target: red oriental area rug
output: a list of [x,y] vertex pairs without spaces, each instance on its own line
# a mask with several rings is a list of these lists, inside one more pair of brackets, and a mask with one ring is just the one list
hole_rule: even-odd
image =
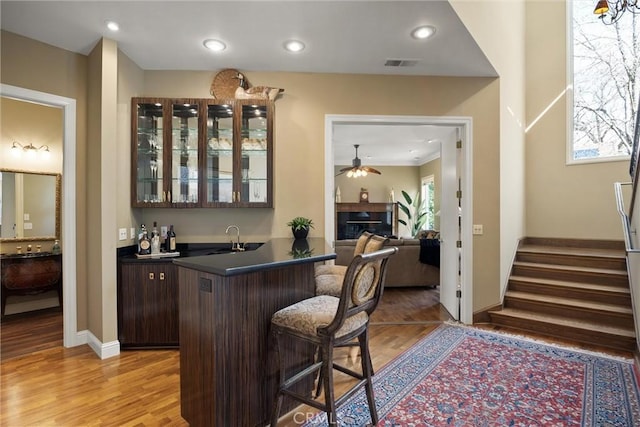
[[[378,426],[589,426],[640,426],[640,392],[638,376],[634,370],[633,361],[590,352],[560,347],[518,337],[461,326],[444,324],[374,375],[374,391],[380,420]],[[371,423],[366,398],[363,392],[359,392],[338,409],[338,422],[340,426],[364,426]],[[320,413],[308,422],[307,426],[327,425],[326,414]]]

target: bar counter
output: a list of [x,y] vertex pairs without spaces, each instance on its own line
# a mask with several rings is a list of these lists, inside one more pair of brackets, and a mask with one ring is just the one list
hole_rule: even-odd
[[[192,426],[260,426],[268,424],[277,385],[277,360],[269,334],[271,316],[279,309],[315,295],[314,263],[336,258],[334,250],[321,238],[296,239],[271,239],[253,251],[174,259],[173,263],[178,266],[180,329],[181,416]],[[286,365],[292,367],[308,361],[313,355],[313,348],[292,342]],[[300,391],[311,391],[312,384],[300,382]],[[288,410],[296,405],[289,401]]]

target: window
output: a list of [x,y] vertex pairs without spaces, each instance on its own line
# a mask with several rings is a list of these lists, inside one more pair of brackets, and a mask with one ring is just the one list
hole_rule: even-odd
[[424,230],[433,230],[435,226],[435,215],[434,211],[435,201],[435,192],[434,175],[430,175],[422,178],[421,187],[421,200],[423,201],[427,214],[425,223],[423,227]]
[[593,13],[595,1],[573,0],[567,10],[570,21],[569,54],[572,59],[572,64],[570,76],[573,80],[573,108],[570,114],[572,134],[568,139],[570,144],[568,158],[569,163],[626,159],[630,155],[633,142],[633,133],[640,86],[640,15],[627,12],[614,24],[606,25]]

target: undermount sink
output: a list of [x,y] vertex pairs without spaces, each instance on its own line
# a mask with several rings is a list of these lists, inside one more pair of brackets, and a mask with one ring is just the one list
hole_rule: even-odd
[[[193,249],[181,250],[181,256],[185,257],[213,255],[226,254],[230,253],[243,252],[241,251],[236,251],[232,250],[231,245],[226,245],[226,243],[224,247],[213,247]],[[256,249],[260,247],[263,243],[245,243],[243,245],[244,251],[251,251]]]

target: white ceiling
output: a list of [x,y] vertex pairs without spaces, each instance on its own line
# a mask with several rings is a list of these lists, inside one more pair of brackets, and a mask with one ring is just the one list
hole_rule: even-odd
[[[117,41],[120,49],[144,70],[215,70],[231,68],[247,71],[261,71],[495,77],[496,72],[447,1],[187,1],[11,1],[1,0],[0,5],[1,29],[78,53],[88,54],[103,36]],[[349,164],[354,156],[353,143],[361,144],[360,154],[367,154],[366,145],[374,145],[378,157],[394,164],[415,164],[414,153],[408,153],[409,147],[418,144],[421,150],[428,150],[424,141],[442,138],[433,127],[404,125],[401,130],[378,127],[374,132],[364,126],[354,126],[336,136],[336,164]],[[428,40],[415,40],[408,33],[418,25],[436,26],[436,34]],[[216,54],[204,48],[202,42],[210,37],[222,40],[228,45],[224,52]],[[281,46],[288,39],[302,40],[307,48],[299,54],[286,53]],[[410,59],[418,62],[414,66],[392,67],[384,66],[386,59]],[[108,19],[120,23],[120,31],[113,33],[106,29]],[[399,155],[404,152],[408,154],[403,161]],[[364,165],[369,161],[360,155]]]

